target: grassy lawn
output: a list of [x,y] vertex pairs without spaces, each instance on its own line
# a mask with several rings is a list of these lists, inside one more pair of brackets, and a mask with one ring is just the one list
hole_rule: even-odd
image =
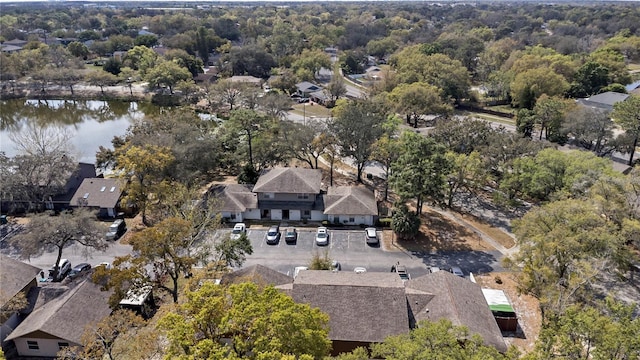
[[326,118],[331,116],[331,111],[325,107],[317,104],[305,103],[307,104],[297,104],[293,105],[293,113],[300,115],[304,115],[308,117],[313,117]]

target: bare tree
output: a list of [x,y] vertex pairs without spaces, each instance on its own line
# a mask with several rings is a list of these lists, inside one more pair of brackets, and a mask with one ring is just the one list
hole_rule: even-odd
[[3,173],[7,178],[2,179],[4,184],[11,184],[12,195],[14,202],[19,203],[27,210],[41,210],[45,202],[49,201],[51,197],[63,191],[66,182],[77,168],[77,164],[70,141],[72,137],[70,132],[60,127],[42,127],[32,124],[22,131],[10,133],[9,137],[15,145],[18,152],[16,156],[3,162]]
[[57,252],[54,272],[58,272],[57,268],[65,248],[75,243],[83,245],[83,253],[88,256],[91,250],[105,250],[107,246],[104,236],[104,229],[97,225],[95,214],[83,209],[79,209],[73,212],[63,212],[58,216],[51,216],[47,214],[36,214],[31,217],[23,232],[11,239],[12,244],[21,250],[20,254],[24,259],[39,255],[45,252]]

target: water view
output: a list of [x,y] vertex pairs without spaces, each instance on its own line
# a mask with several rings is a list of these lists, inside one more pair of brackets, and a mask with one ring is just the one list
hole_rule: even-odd
[[0,101],[0,150],[10,157],[15,155],[17,151],[10,135],[11,133],[23,131],[29,124],[35,124],[39,126],[49,126],[53,125],[62,126],[73,134],[73,146],[79,162],[95,163],[95,154],[100,146],[111,148],[111,141],[113,137],[125,134],[130,124],[148,114],[157,112],[159,108],[151,104],[119,101],[87,101],[65,100],[20,100]]

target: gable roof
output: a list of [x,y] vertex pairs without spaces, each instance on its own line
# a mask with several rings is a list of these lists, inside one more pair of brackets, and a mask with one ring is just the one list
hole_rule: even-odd
[[630,95],[614,92],[609,91],[599,94],[590,97],[585,99],[579,99],[578,102],[583,105],[587,106],[600,108],[608,110],[612,109],[614,104],[626,100]]
[[81,283],[56,298],[35,309],[6,339],[10,340],[27,336],[33,333],[42,332],[56,338],[63,339],[76,344],[81,344],[81,338],[87,326],[93,326],[103,318],[111,313],[108,303],[110,293],[101,291],[99,285],[93,283],[88,278]]
[[322,89],[323,88],[318,85],[314,84],[310,82],[305,81],[297,84],[296,83],[296,87],[299,91],[304,92],[314,92]]
[[256,265],[250,266],[230,273],[224,274],[221,280],[221,284],[227,285],[228,284],[235,284],[248,281],[262,285],[278,285],[289,284],[293,282],[293,278],[270,268],[258,264]]
[[295,279],[290,294],[296,302],[305,303],[318,308],[329,315],[330,340],[369,342],[381,342],[388,336],[407,333],[409,329],[409,318],[404,286],[400,278],[395,273],[379,273],[371,272],[359,274],[351,272],[340,272],[308,270],[299,273]]
[[41,269],[26,263],[16,260],[4,255],[0,255],[0,308],[4,305],[6,301],[11,299],[31,282],[33,281]]
[[258,204],[257,195],[251,191],[251,186],[243,184],[219,184],[214,186],[210,189],[210,193],[216,196],[221,201],[220,210],[226,212],[243,212],[249,209],[258,209]]
[[308,194],[316,194],[320,193],[322,174],[320,170],[316,169],[290,168],[274,168],[260,176],[252,191],[258,193],[262,192]]
[[88,178],[83,180],[83,181],[69,202],[71,206],[84,206],[106,208],[115,208],[122,193],[119,179],[107,178]]
[[407,281],[406,285],[408,289],[416,290],[434,295],[430,297],[426,296],[421,299],[416,297],[410,297],[409,303],[416,322],[423,320],[437,321],[443,318],[449,319],[455,325],[462,325],[467,327],[471,334],[477,333],[483,338],[486,345],[493,346],[501,352],[505,352],[507,347],[503,339],[499,328],[490,310],[479,285],[445,271],[440,271]]
[[335,186],[329,188],[326,195],[324,195],[324,201],[325,207],[324,214],[341,215],[378,215],[377,203],[373,192],[364,186]]

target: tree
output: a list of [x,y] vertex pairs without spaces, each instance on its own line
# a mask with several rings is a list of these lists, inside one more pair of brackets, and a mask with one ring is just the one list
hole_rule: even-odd
[[104,86],[110,86],[114,85],[120,80],[117,76],[103,70],[98,70],[87,73],[85,79],[90,85],[95,86],[99,86],[102,94],[104,97]]
[[[533,133],[535,126],[536,120],[535,113],[531,110],[524,108],[520,108],[516,114],[516,131],[520,134],[525,138],[532,138]],[[542,129],[541,132],[542,135]]]
[[518,73],[510,85],[511,91],[512,104],[520,108],[532,109],[536,103],[537,99],[544,93],[550,97],[562,95],[568,89],[569,85],[563,76],[544,68],[535,68]]
[[249,165],[254,168],[255,168],[253,153],[252,148],[254,139],[259,132],[264,129],[267,121],[266,117],[259,114],[255,110],[237,109],[232,111],[228,123],[231,129],[240,132],[245,135],[248,148],[248,155]]
[[188,80],[192,78],[191,74],[188,69],[180,65],[174,61],[161,61],[152,68],[147,70],[144,79],[149,82],[149,87],[153,89],[163,87],[167,87],[170,94],[173,94],[173,89],[179,82]]
[[326,132],[325,126],[321,123],[317,121],[308,121],[306,125],[291,122],[283,123],[282,127],[284,140],[286,145],[287,153],[292,157],[308,164],[311,169],[318,168],[318,160],[326,151],[329,145],[330,137]]
[[145,46],[149,48],[153,48],[158,42],[158,37],[152,34],[145,34],[143,35],[138,35],[134,40],[134,45],[137,46]]
[[42,210],[47,202],[51,201],[51,197],[62,192],[67,181],[76,170],[78,165],[73,156],[73,149],[71,145],[72,134],[63,128],[55,126],[46,126],[42,127],[30,122],[22,131],[9,133],[9,137],[16,146],[17,154],[12,159],[6,158],[1,167],[3,191],[9,192],[17,207],[27,211],[36,210]]
[[106,355],[109,360],[124,359],[129,353],[129,348],[120,346],[116,346],[116,339],[120,343],[126,343],[134,340],[133,328],[138,328],[144,326],[145,322],[140,316],[129,310],[124,310],[120,309],[115,311],[111,314],[104,318],[94,327],[88,327],[82,335],[82,347],[63,348],[57,355],[61,358],[68,359],[80,358],[87,359],[103,359]]
[[450,209],[453,204],[453,200],[456,194],[462,189],[472,192],[480,189],[489,182],[490,176],[486,165],[479,152],[473,150],[469,155],[463,154],[459,154],[452,152],[447,152],[445,156],[451,165],[451,170],[447,177],[447,197],[446,204]]
[[420,217],[416,213],[409,211],[409,210],[406,204],[401,204],[395,207],[392,217],[391,227],[394,232],[398,235],[400,239],[412,239],[419,234],[421,222]]
[[104,230],[96,222],[94,213],[80,208],[71,213],[67,211],[62,212],[57,216],[51,216],[46,213],[32,215],[29,222],[26,226],[25,230],[11,239],[13,245],[20,249],[20,256],[27,259],[33,256],[38,256],[45,252],[56,251],[57,255],[53,271],[57,273],[64,249],[76,243],[83,246],[82,250],[87,257],[91,250],[104,251],[108,246],[104,239]]
[[128,180],[127,191],[122,201],[136,204],[141,211],[143,224],[149,225],[146,214],[152,194],[158,189],[164,180],[163,173],[170,165],[175,160],[169,148],[152,145],[134,146],[126,146],[118,150],[116,165],[116,171],[120,172],[122,178]]
[[450,320],[442,319],[437,322],[422,321],[410,333],[387,337],[383,342],[370,346],[374,357],[399,360],[422,359],[482,359],[503,360],[516,358],[515,350],[511,350],[506,354],[502,354],[494,347],[485,345],[479,334],[470,334],[466,327],[453,325]]
[[398,138],[385,134],[372,145],[372,151],[370,157],[371,160],[376,161],[381,164],[385,174],[385,180],[384,201],[387,201],[388,195],[389,183],[392,169],[392,165],[398,158],[400,150],[400,143]]
[[138,45],[127,51],[126,55],[123,61],[125,66],[129,67],[140,72],[140,74],[144,77],[147,71],[154,68],[160,59],[158,54],[150,48],[146,46]]
[[[135,233],[130,240],[133,250],[145,265],[153,267],[153,279],[158,288],[168,291],[172,296],[174,303],[178,301],[179,290],[178,285],[179,278],[185,274],[189,274],[198,257],[196,254],[190,254],[189,248],[191,241],[190,234],[192,230],[191,224],[187,220],[171,217],[163,220],[154,226]],[[168,276],[171,281],[171,286],[166,286],[165,281]]]
[[633,140],[633,145],[631,146],[628,164],[630,167],[634,164],[633,159],[640,135],[640,96],[634,95],[630,95],[625,101],[621,101],[614,104],[614,108],[611,116],[614,120]]
[[347,94],[347,90],[346,87],[345,82],[342,76],[338,74],[334,74],[331,78],[330,82],[326,86],[324,91],[328,96],[330,100],[330,105],[335,105],[336,101]]
[[413,132],[405,131],[400,135],[401,152],[397,160],[392,164],[391,185],[395,192],[404,200],[415,198],[416,202],[416,214],[421,214],[424,201],[428,199],[435,203],[443,203],[445,191],[446,175],[449,171],[450,166],[444,155],[446,151],[443,145],[437,143],[431,138],[427,138]]
[[303,49],[297,60],[294,61],[291,66],[292,68],[300,79],[308,81],[316,80],[319,72],[321,68],[330,69],[331,67],[331,61],[329,55],[320,49],[309,50],[307,49]]
[[372,144],[383,134],[383,124],[386,118],[385,114],[370,101],[357,100],[345,102],[337,106],[334,110],[335,116],[329,125],[330,131],[334,134],[340,148],[340,154],[345,157],[353,157],[357,171],[357,181],[362,183],[362,172],[366,164],[369,160],[372,148]]
[[581,300],[589,299],[591,294],[589,288],[603,273],[615,267],[615,260],[620,253],[625,251],[624,241],[613,224],[600,214],[589,200],[563,200],[550,203],[539,208],[532,210],[521,219],[513,222],[514,229],[520,249],[510,266],[521,270],[518,279],[519,290],[538,298],[544,318],[563,313],[567,307]]
[[608,145],[613,138],[613,128],[614,124],[610,117],[608,112],[600,109],[583,106],[579,106],[575,110],[568,113],[566,120],[563,125],[563,132],[572,136],[578,145],[601,156],[605,155],[613,150],[612,146]]
[[242,90],[242,85],[233,82],[227,79],[224,79],[217,82],[212,88],[208,95],[210,99],[212,99],[214,103],[225,103],[229,105],[229,111],[234,110],[234,106],[239,102]]
[[306,359],[304,353],[318,359],[328,355],[331,345],[328,335],[328,316],[306,304],[297,303],[289,296],[271,286],[260,288],[250,282],[227,287],[216,285],[211,282],[205,282],[198,290],[186,293],[186,302],[160,320],[159,328],[165,332],[169,343],[166,356],[183,359],[222,358],[247,359],[280,358],[287,353]]
[[545,138],[550,141],[562,144],[566,143],[566,134],[562,133],[564,119],[567,112],[573,109],[575,105],[569,101],[556,96],[554,97],[550,97],[543,93],[536,102],[533,109],[536,121],[540,127],[540,131],[539,140],[541,140],[544,132]]
[[245,232],[238,239],[232,239],[229,235],[225,235],[214,247],[218,257],[216,263],[218,266],[235,267],[240,267],[246,259],[246,255],[251,255],[253,251],[251,243]]
[[576,98],[585,98],[599,93],[601,89],[609,85],[609,70],[604,66],[594,61],[588,61],[578,69],[574,77],[574,81],[568,91],[569,96]]
[[283,120],[286,116],[288,111],[291,107],[292,101],[290,97],[285,94],[275,91],[271,91],[259,98],[259,108],[269,117],[273,119],[279,120]]
[[572,359],[587,358],[597,360],[622,359],[631,359],[640,357],[640,341],[637,335],[640,330],[640,319],[633,317],[634,305],[626,305],[619,303],[608,297],[603,304],[598,303],[598,308],[584,305],[571,305],[566,312],[548,321],[543,328],[535,349],[531,354],[533,358],[563,358]]
[[82,43],[77,41],[73,41],[66,46],[69,51],[73,56],[85,59],[89,53],[87,46]]
[[394,89],[388,96],[390,104],[395,107],[398,112],[406,114],[407,123],[412,124],[414,128],[418,126],[418,121],[422,119],[424,115],[445,115],[451,113],[453,109],[449,104],[442,101],[441,90],[434,86],[419,82],[408,84],[401,84]]
[[198,74],[203,73],[203,67],[204,65],[202,60],[192,55],[181,49],[173,49],[166,52],[165,57],[166,60],[173,61],[179,65],[185,68],[190,72],[192,77],[198,76]]

